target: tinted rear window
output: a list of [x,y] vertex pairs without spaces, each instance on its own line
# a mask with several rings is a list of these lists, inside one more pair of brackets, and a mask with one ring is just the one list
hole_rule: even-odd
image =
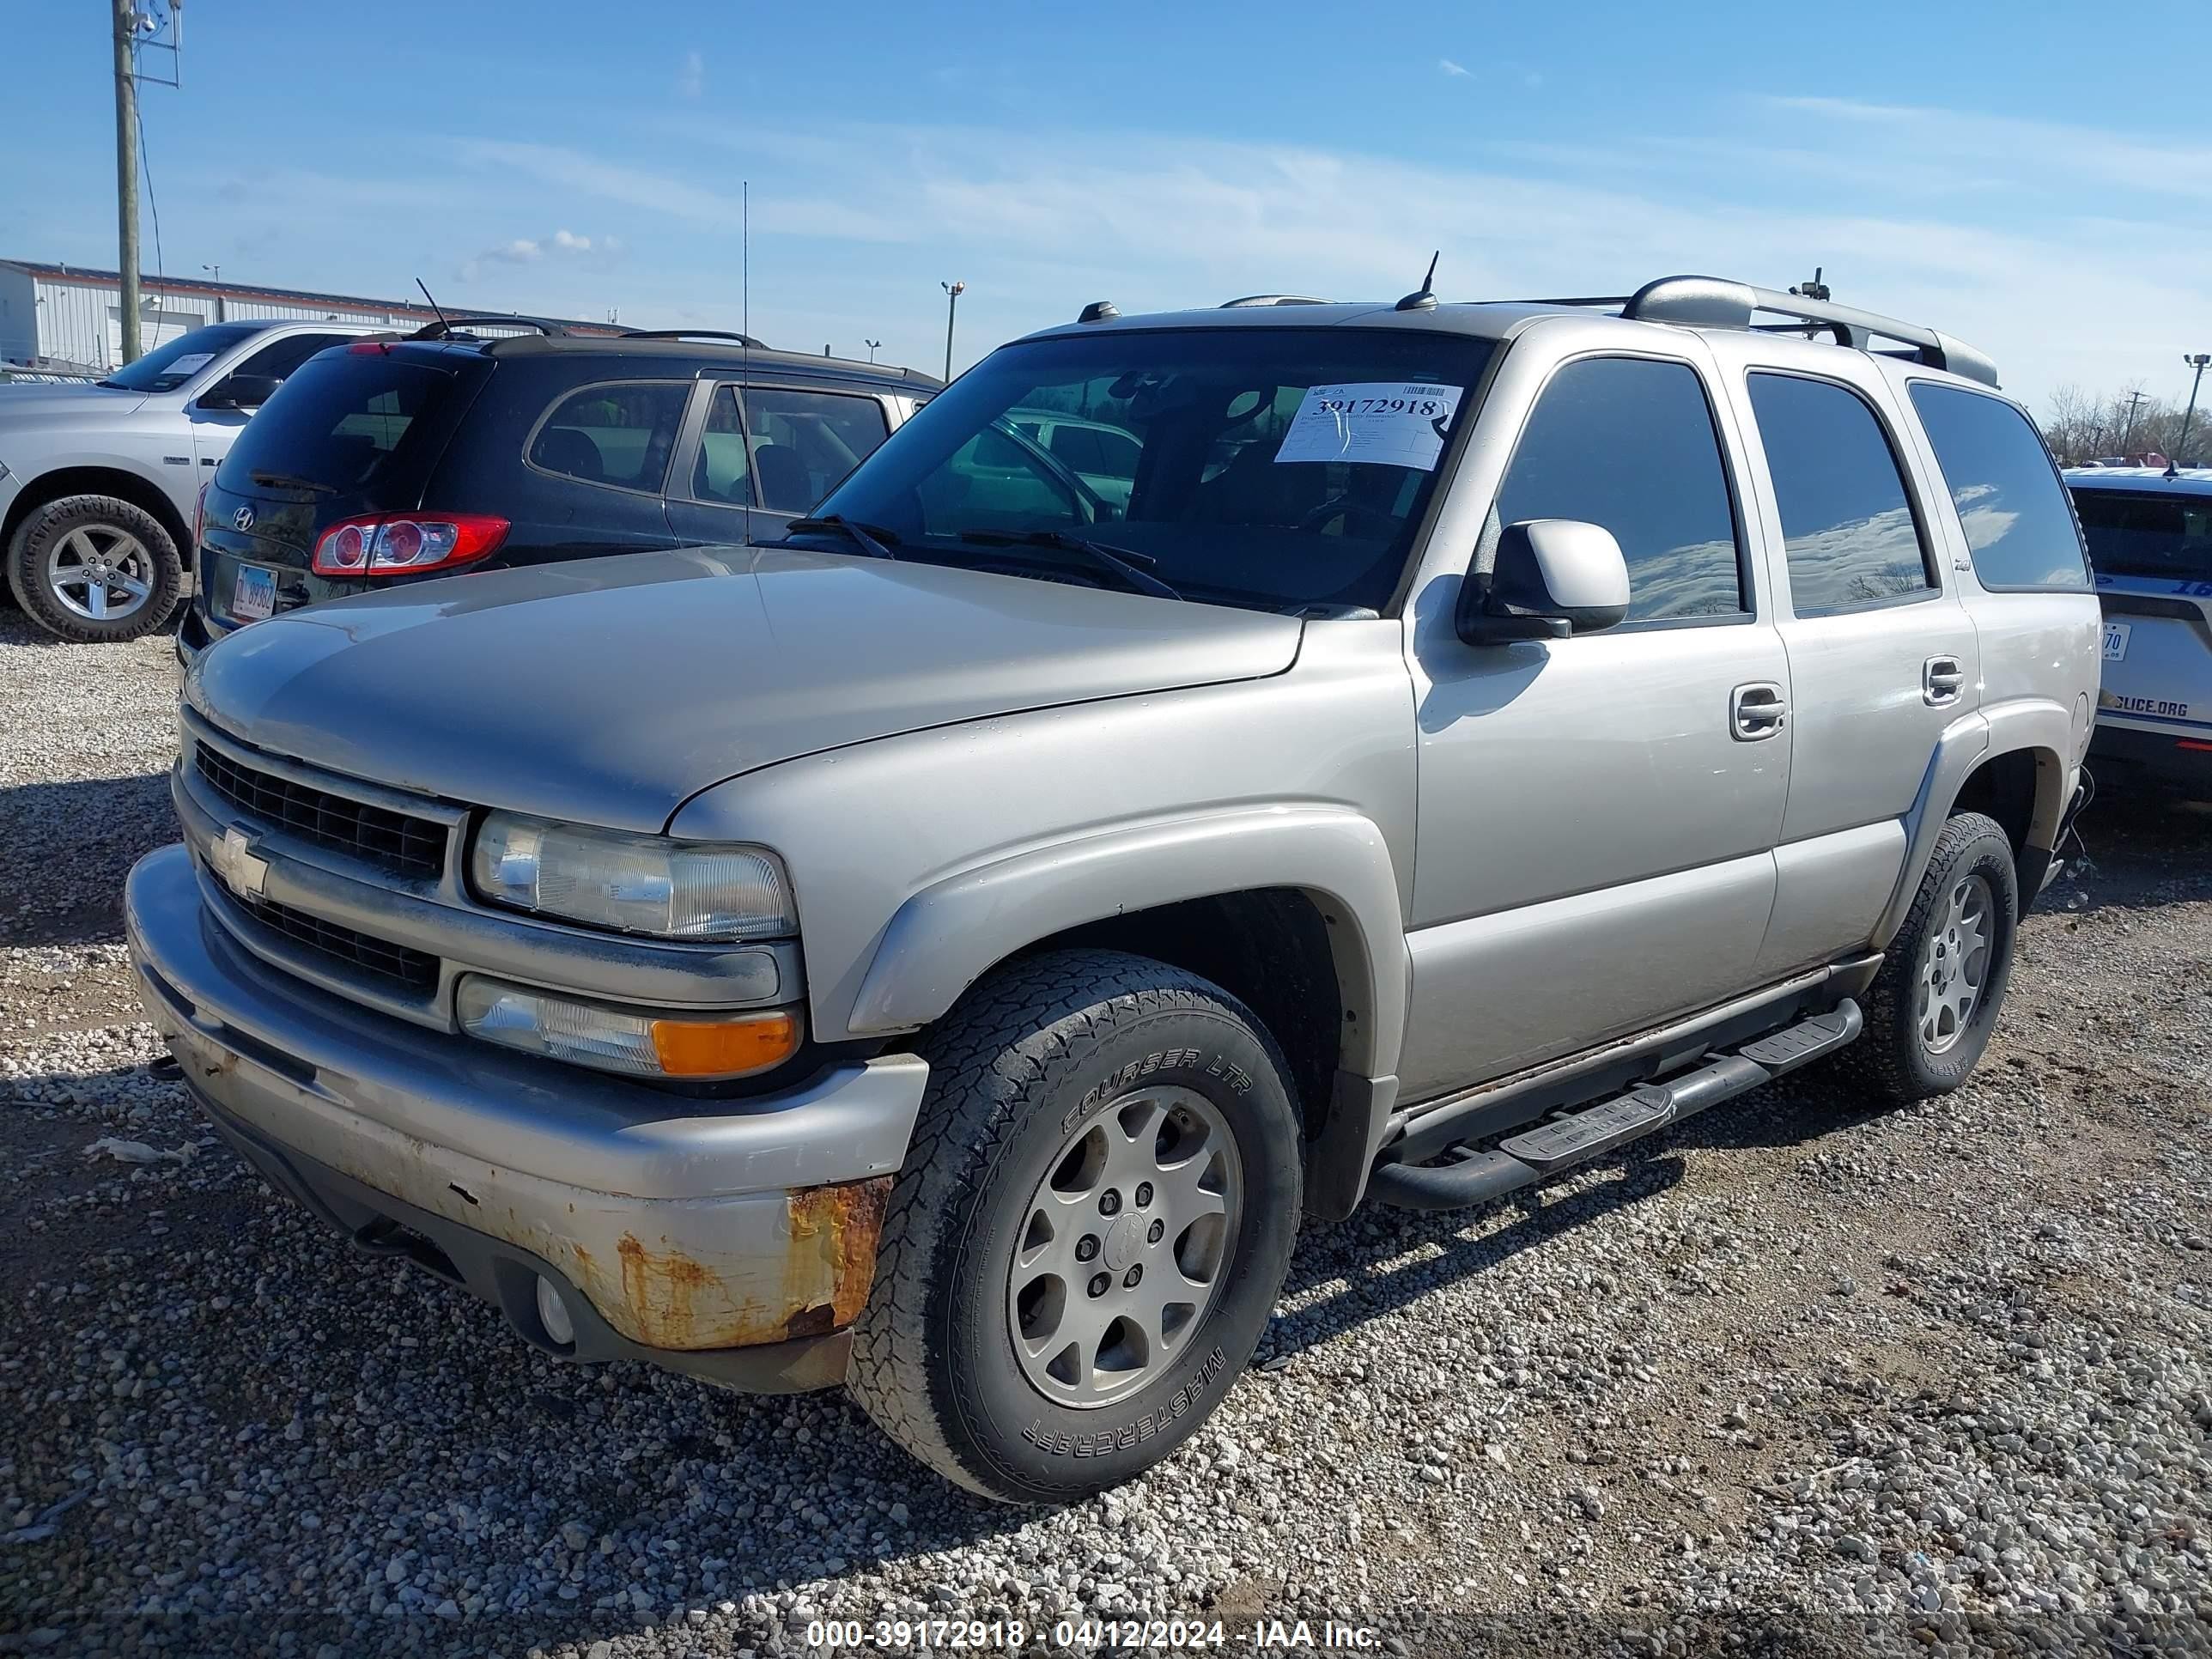
[[1879,418],[1862,397],[1839,383],[1760,372],[1749,376],[1749,392],[1782,521],[1794,613],[1802,617],[1924,597],[1934,588],[1901,471]]
[[2078,536],[2057,475],[2041,440],[2025,416],[2012,405],[1986,395],[1928,382],[1914,382],[1910,393],[1932,446],[1966,533],[1977,576],[1986,588],[2088,586]]
[[2212,582],[2212,495],[2075,489],[2075,501],[2087,538],[2092,566],[2100,575]]
[[404,444],[414,424],[455,384],[452,374],[403,361],[386,353],[341,351],[312,359],[289,380],[242,432],[221,469],[225,488],[248,489],[256,477],[296,480],[349,493],[364,487]]

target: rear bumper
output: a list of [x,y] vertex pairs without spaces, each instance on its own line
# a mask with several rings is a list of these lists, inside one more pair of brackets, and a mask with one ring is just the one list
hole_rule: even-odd
[[[428,1032],[313,988],[246,953],[205,915],[198,875],[184,848],[174,846],[141,860],[126,884],[126,932],[145,1003],[214,1122],[275,1185],[372,1250],[403,1255],[498,1305],[520,1334],[547,1352],[583,1360],[635,1357],[749,1391],[782,1391],[834,1383],[842,1374],[849,1327],[868,1296],[882,1212],[927,1078],[924,1062],[905,1055],[842,1066],[782,1094],[738,1100],[694,1100],[494,1050],[470,1038]],[[556,1343],[536,1313],[538,1278],[550,1279],[575,1328],[573,1343]]]
[[2115,775],[2121,772],[2212,796],[2212,726],[2164,729],[2147,725],[2119,726],[2100,718],[2089,750],[2091,758],[2112,768]]

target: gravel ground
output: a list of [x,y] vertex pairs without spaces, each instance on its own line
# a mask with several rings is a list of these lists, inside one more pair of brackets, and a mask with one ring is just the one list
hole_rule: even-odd
[[1189,1449],[1136,1485],[1062,1512],[1014,1512],[975,1504],[922,1474],[839,1396],[740,1401],[635,1366],[562,1367],[508,1337],[491,1311],[413,1271],[362,1258],[266,1191],[161,1077],[118,939],[116,895],[128,860],[173,836],[161,771],[172,750],[173,673],[164,640],[107,649],[49,644],[0,611],[0,1651],[625,1656],[805,1651],[810,1618],[963,1618],[1134,1615],[1219,1618],[1230,1648],[1250,1649],[1252,1620],[1336,1618],[1396,1652],[2209,1651],[2212,1607],[2212,813],[2108,800],[2087,826],[2098,867],[2032,917],[2000,1034],[1969,1088],[1907,1111],[1876,1115],[1819,1070],[1713,1111],[1538,1194],[1455,1217],[1376,1215],[1307,1232],[1261,1361]]

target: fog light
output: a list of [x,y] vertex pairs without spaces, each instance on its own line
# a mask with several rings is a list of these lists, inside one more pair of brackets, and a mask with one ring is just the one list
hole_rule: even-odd
[[574,1326],[561,1295],[551,1281],[541,1275],[536,1280],[536,1300],[538,1313],[545,1334],[556,1345],[565,1347],[573,1346],[574,1339]]
[[457,1014],[463,1029],[483,1040],[538,1055],[633,1076],[696,1079],[728,1079],[769,1069],[797,1052],[803,1035],[799,1018],[792,1009],[708,1015],[654,1015],[542,993],[476,975],[463,976],[457,991]]

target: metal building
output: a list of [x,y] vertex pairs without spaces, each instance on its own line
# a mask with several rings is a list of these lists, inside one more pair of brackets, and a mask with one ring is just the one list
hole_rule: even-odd
[[[0,363],[54,371],[107,373],[121,364],[120,281],[117,272],[27,261],[0,260]],[[419,304],[214,281],[187,281],[142,276],[141,349],[147,351],[190,329],[218,321],[264,319],[357,321],[411,331],[435,319],[432,311]],[[564,320],[564,325],[576,331],[610,334],[621,331],[609,325]]]

